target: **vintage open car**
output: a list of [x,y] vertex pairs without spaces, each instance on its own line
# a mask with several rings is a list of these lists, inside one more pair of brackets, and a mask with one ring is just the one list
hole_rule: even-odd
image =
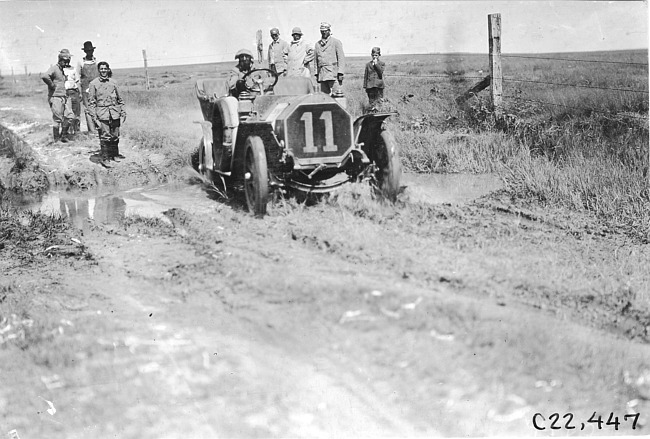
[[378,113],[361,116],[353,122],[345,107],[344,98],[315,92],[310,78],[298,77],[279,77],[271,70],[255,69],[243,78],[246,90],[236,98],[229,94],[227,78],[203,79],[196,82],[196,91],[204,119],[201,123],[203,135],[199,148],[198,170],[212,182],[222,181],[226,187],[243,188],[248,209],[256,215],[265,215],[271,190],[282,188],[314,193],[328,192],[345,183],[366,178],[374,182],[378,192],[388,199],[394,200],[398,193],[401,173],[398,148],[391,134],[383,128],[383,120],[392,113]]

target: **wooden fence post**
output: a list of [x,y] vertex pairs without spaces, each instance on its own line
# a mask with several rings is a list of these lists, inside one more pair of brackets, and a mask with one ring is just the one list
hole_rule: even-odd
[[256,44],[258,59],[258,64],[261,65],[263,61],[263,46],[262,31],[263,30],[259,29],[256,34]]
[[150,84],[148,72],[148,67],[146,54],[146,50],[142,50],[144,62],[145,77],[146,79],[146,90],[149,90],[150,88]]
[[498,115],[502,110],[502,79],[501,56],[501,15],[498,13],[488,15],[489,49],[489,62],[491,82],[491,87],[490,87],[493,111]]

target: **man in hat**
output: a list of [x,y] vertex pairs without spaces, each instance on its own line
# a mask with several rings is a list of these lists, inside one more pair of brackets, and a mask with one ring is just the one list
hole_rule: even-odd
[[85,41],[82,49],[85,53],[85,56],[81,59],[77,65],[77,69],[80,79],[81,93],[88,133],[97,134],[97,127],[88,110],[88,90],[90,82],[99,76],[97,65],[97,61],[94,55],[95,48],[91,41]]
[[67,94],[65,84],[66,79],[64,71],[65,66],[70,65],[71,55],[68,49],[62,49],[58,55],[58,62],[50,67],[45,73],[41,75],[41,79],[48,85],[48,101],[52,112],[54,124],[52,125],[54,141],[68,142],[68,131],[71,120],[74,116]]
[[293,40],[289,46],[287,60],[287,76],[301,76],[309,78],[311,77],[311,73],[309,67],[310,62],[314,59],[314,51],[310,44],[301,39],[303,34],[299,26],[292,29],[292,36]]
[[253,60],[253,56],[252,52],[246,49],[241,49],[236,54],[234,58],[238,60],[238,64],[231,70],[228,81],[229,90],[231,95],[237,98],[241,92],[245,90],[243,77],[252,70]]
[[268,53],[268,57],[269,69],[280,75],[286,71],[286,58],[288,53],[289,45],[286,41],[280,39],[280,33],[277,28],[273,28],[270,32],[272,40],[269,46]]
[[329,94],[335,93],[339,91],[342,85],[345,68],[345,56],[343,50],[342,43],[337,39],[331,36],[331,25],[326,22],[322,22],[320,26],[321,39],[315,45],[315,66],[317,82],[320,83],[321,92]]

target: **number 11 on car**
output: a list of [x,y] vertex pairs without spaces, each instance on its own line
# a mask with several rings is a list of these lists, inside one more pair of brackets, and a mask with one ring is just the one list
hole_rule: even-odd
[[[310,112],[305,112],[300,119],[305,125],[305,145],[303,149],[303,153],[318,153],[318,146],[315,146],[314,141],[314,127],[313,114]],[[324,121],[325,135],[325,144],[322,149],[326,152],[337,151],[337,147],[334,143],[332,113],[331,111],[323,111],[319,119]]]

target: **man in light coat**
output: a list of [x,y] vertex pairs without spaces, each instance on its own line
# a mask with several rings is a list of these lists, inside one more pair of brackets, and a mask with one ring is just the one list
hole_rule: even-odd
[[287,61],[287,76],[300,76],[310,78],[311,74],[309,67],[310,62],[314,59],[314,51],[310,44],[301,39],[303,34],[299,27],[294,27],[292,31],[293,40],[289,46]]
[[315,58],[316,78],[320,86],[321,93],[334,94],[341,90],[345,68],[345,56],[343,50],[342,43],[337,39],[331,36],[331,25],[326,22],[321,22],[320,29],[322,39],[315,44]]
[[272,28],[270,32],[272,40],[269,46],[268,53],[268,57],[269,69],[280,75],[286,71],[286,61],[288,53],[289,45],[286,41],[280,39],[280,31],[276,28]]

